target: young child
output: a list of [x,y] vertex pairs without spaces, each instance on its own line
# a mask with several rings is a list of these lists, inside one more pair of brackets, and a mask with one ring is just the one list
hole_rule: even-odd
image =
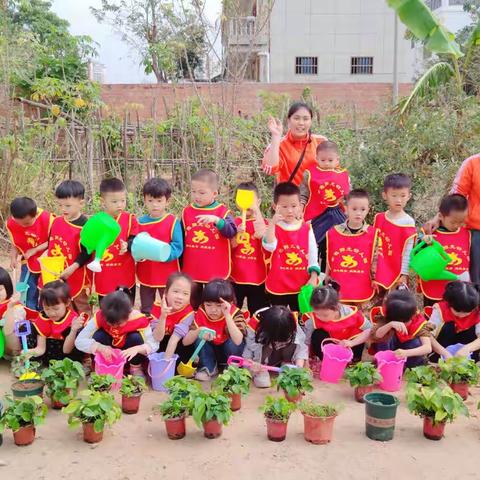
[[[74,307],[79,313],[90,313],[91,309],[88,302],[87,290],[90,289],[91,276],[85,266],[91,258],[85,247],[80,244],[80,233],[88,218],[82,213],[85,203],[85,188],[79,181],[67,180],[60,183],[55,192],[55,196],[62,215],[54,219],[51,227],[47,251],[48,256],[63,256],[65,260],[65,268],[60,277],[68,283]],[[40,278],[40,289],[43,285]]]
[[135,300],[135,263],[130,252],[131,245],[138,232],[138,224],[135,215],[125,212],[127,200],[126,188],[123,182],[116,178],[103,179],[100,185],[101,204],[104,211],[115,219],[121,227],[121,231],[119,236],[114,243],[105,252],[101,262],[102,271],[94,274],[95,291],[101,298],[114,291],[119,287],[127,287],[129,291],[129,295],[133,304]]
[[113,349],[121,349],[124,357],[129,364],[129,371],[132,375],[144,377],[142,369],[142,363],[147,355],[158,350],[159,344],[153,337],[149,318],[138,311],[133,309],[130,297],[125,291],[121,290],[106,295],[101,302],[100,309],[95,315],[85,326],[76,339],[75,344],[78,350],[91,354],[99,352],[106,358],[111,358]]
[[185,337],[183,342],[186,346],[199,341],[198,336],[201,326],[215,330],[216,334],[215,338],[208,340],[199,353],[199,364],[195,378],[200,381],[208,381],[218,373],[217,363],[225,363],[230,355],[241,355],[244,348],[244,336],[246,332],[246,320],[248,316],[248,311],[244,314],[235,305],[235,296],[233,288],[230,282],[219,278],[208,283],[203,289],[201,307],[195,312],[194,327]]
[[388,210],[375,216],[374,226],[378,231],[380,242],[376,272],[376,282],[385,291],[391,290],[402,284],[407,285],[409,270],[410,255],[416,236],[415,222],[411,216],[406,213],[404,209],[411,196],[411,180],[406,174],[399,173],[388,175],[384,181],[384,189],[382,195],[388,206]]
[[[477,339],[480,335],[480,300],[479,287],[471,283],[459,281],[455,281],[447,284],[442,300],[431,307],[425,309],[429,316],[430,323],[434,324],[436,328],[432,343],[433,350],[439,355],[442,355],[445,359],[452,356],[446,349],[446,347],[459,343],[466,345],[471,343]],[[478,354],[473,358],[478,359]]]
[[49,212],[37,208],[35,201],[27,197],[18,197],[13,200],[10,206],[10,211],[11,215],[6,222],[6,227],[9,234],[12,245],[10,263],[11,269],[16,269],[19,263],[19,257],[22,258],[20,281],[25,282],[30,286],[27,291],[26,304],[27,308],[38,309],[38,291],[37,286],[41,270],[38,259],[48,246],[48,240],[53,217]]
[[[318,245],[320,257],[325,264],[326,258],[326,234],[329,229],[336,225],[343,223],[346,219],[344,212],[343,199],[350,191],[350,179],[347,169],[341,169],[337,144],[330,141],[324,141],[317,146],[316,153],[317,164],[309,167],[304,173],[303,180],[300,186],[302,203],[305,207],[304,214],[304,221],[311,221],[316,240]],[[322,264],[320,268],[324,271],[326,265]]]
[[244,300],[247,299],[248,310],[252,313],[268,305],[265,290],[265,281],[267,273],[266,261],[261,240],[265,234],[266,223],[260,210],[261,199],[259,197],[257,187],[251,182],[246,182],[238,185],[237,189],[246,190],[254,192],[255,201],[253,207],[247,211],[245,231],[242,226],[242,217],[236,217],[237,233],[236,237],[232,238],[232,265],[231,278],[234,284],[235,293],[238,305],[243,306]]
[[346,196],[346,209],[347,221],[330,229],[327,233],[327,262],[326,277],[336,281],[340,286],[340,300],[344,303],[364,304],[372,299],[377,289],[375,282],[375,267],[378,248],[378,233],[376,229],[364,222],[369,210],[369,195],[365,190],[355,189]]
[[164,350],[166,359],[171,358],[175,352],[179,355],[179,361],[186,363],[193,353],[193,348],[184,346],[181,341],[187,335],[194,319],[194,311],[191,305],[191,298],[193,283],[191,278],[187,275],[183,273],[178,272],[170,275],[167,281],[165,291],[162,297],[161,303],[155,303],[152,308],[151,315],[155,319],[152,324],[154,340],[160,342],[159,352]]
[[317,285],[320,272],[318,261],[318,249],[311,225],[299,220],[301,214],[300,191],[298,187],[291,183],[285,182],[277,184],[274,190],[274,207],[275,213],[267,228],[263,241],[263,246],[266,251],[272,253],[270,266],[266,280],[266,289],[270,294],[272,305],[289,305],[292,311],[298,311],[298,294],[302,286],[308,283],[313,285]]
[[305,327],[306,343],[312,346],[313,351],[318,358],[323,359],[323,354],[321,349],[322,341],[328,338],[333,338],[340,341],[342,345],[352,348],[354,355],[354,360],[361,361],[364,346],[370,335],[371,328],[371,324],[357,308],[344,305],[339,301],[338,288],[338,284],[332,282],[326,286],[318,287],[314,290],[311,299],[312,313],[306,315]]
[[[446,270],[458,275],[460,280],[469,281],[470,255],[470,248],[471,242],[469,230],[464,225],[468,212],[468,204],[467,200],[464,196],[457,194],[452,194],[444,197],[441,201],[439,208],[439,216],[440,226],[433,234],[433,236],[426,236],[423,238],[428,244],[432,237],[442,245],[447,253],[453,258]],[[420,279],[419,281],[420,289],[424,296],[424,306],[432,305],[442,299],[448,280],[434,280],[426,282]]]
[[185,237],[185,241],[183,257],[183,271],[192,277],[195,282],[204,284],[215,278],[229,279],[231,264],[231,252],[230,239],[236,235],[237,229],[233,218],[226,206],[215,200],[218,195],[218,176],[214,171],[207,169],[202,169],[192,175],[191,188],[192,203],[183,209],[182,221]]
[[[81,360],[81,354],[75,349],[74,345],[77,334],[83,326],[84,318],[71,309],[71,299],[69,285],[60,279],[48,283],[41,289],[39,300],[42,311],[20,308],[24,313],[19,316],[30,321],[32,326],[30,334],[27,339],[28,350],[26,354],[30,357],[40,357],[43,363],[47,366],[50,360],[60,360],[67,357],[77,360]],[[8,336],[13,336],[15,323],[19,318],[17,309],[10,309],[7,314],[5,332]],[[15,336],[17,345],[14,350],[19,351],[21,348],[19,339]]]
[[13,283],[9,274],[4,268],[0,267],[0,336],[3,333],[5,341],[5,351],[8,356],[18,347],[18,342],[10,336],[13,332],[9,331],[10,335],[6,335],[5,330],[7,315],[11,315],[11,311],[18,303],[19,299],[19,295],[14,295]]
[[383,306],[373,308],[371,314],[374,324],[371,336],[373,352],[384,350],[393,350],[398,357],[406,359],[406,367],[413,367],[425,364],[427,360],[426,356],[430,354],[432,350],[430,329],[424,316],[418,310],[415,295],[406,289],[391,291],[385,298]]
[[245,347],[243,353],[243,358],[253,360],[257,364],[252,368],[254,385],[258,388],[267,388],[271,386],[270,376],[268,371],[261,368],[260,364],[279,367],[285,364],[293,364],[303,368],[308,358],[308,349],[305,343],[305,334],[298,324],[297,316],[286,307],[282,306],[273,306],[259,311],[248,321]]
[[157,291],[162,295],[168,278],[172,274],[180,270],[179,260],[183,251],[183,235],[181,224],[175,216],[166,212],[172,191],[170,186],[165,180],[158,178],[151,178],[144,184],[143,193],[147,214],[139,218],[139,232],[146,232],[152,237],[170,245],[170,255],[165,262],[157,262],[146,260],[137,263],[136,268],[137,276],[140,286],[141,311],[146,315],[150,315]]

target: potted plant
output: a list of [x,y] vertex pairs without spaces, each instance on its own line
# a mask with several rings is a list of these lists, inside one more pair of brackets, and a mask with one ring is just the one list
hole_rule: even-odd
[[304,418],[304,437],[306,441],[316,444],[325,444],[330,442],[332,438],[334,421],[339,412],[339,408],[337,406],[329,404],[319,404],[315,403],[311,400],[303,400],[298,407]]
[[304,368],[284,367],[276,380],[277,390],[282,389],[287,400],[294,402],[298,402],[305,393],[313,391],[312,377],[310,371]]
[[81,398],[73,399],[62,411],[69,415],[68,420],[69,426],[74,427],[82,424],[84,441],[88,443],[99,443],[102,439],[105,425],[111,426],[121,418],[121,408],[115,401],[114,397],[111,393],[103,392],[86,391]]
[[120,389],[120,393],[122,396],[122,411],[127,414],[134,414],[138,412],[142,394],[148,389],[144,378],[139,376],[129,375],[122,379],[122,384]]
[[468,416],[469,414],[468,410],[460,396],[444,383],[433,386],[420,386],[416,384],[410,384],[407,388],[407,406],[410,412],[424,418],[423,432],[425,437],[431,440],[440,440],[443,436],[446,422],[453,422],[458,415],[462,414]]
[[162,415],[165,425],[168,438],[174,440],[184,438],[186,434],[186,418],[189,412],[189,405],[188,398],[169,396],[169,398],[158,406],[158,409]]
[[263,405],[259,408],[264,414],[266,420],[267,430],[267,436],[270,441],[280,442],[286,439],[287,425],[291,414],[296,408],[296,404],[285,399],[287,398],[267,396]]
[[51,360],[48,368],[42,372],[42,378],[47,388],[47,394],[50,398],[54,409],[60,409],[68,404],[73,399],[77,392],[80,380],[85,378],[84,370],[80,362],[73,361],[68,358],[61,360]]
[[376,385],[382,381],[382,377],[373,363],[369,362],[359,362],[347,368],[345,372],[345,376],[349,382],[350,386],[354,388],[354,392],[355,400],[360,403],[363,403],[363,399],[364,395],[374,390]]
[[230,399],[221,392],[217,391],[200,392],[195,395],[193,399],[192,414],[193,419],[199,427],[203,424],[204,436],[209,439],[213,439],[222,435],[222,425],[227,425],[231,419],[232,413],[230,406]]
[[30,361],[27,369],[26,365],[27,357],[23,352],[21,354],[13,358],[11,365],[11,372],[16,378],[21,379],[13,383],[11,387],[12,393],[15,398],[22,398],[26,396],[33,396],[37,395],[41,397],[43,396],[44,383],[40,378],[41,365],[40,362]]
[[478,381],[480,371],[474,360],[469,359],[466,357],[452,357],[446,360],[440,359],[438,364],[440,372],[440,378],[447,382],[453,390],[461,396],[463,400],[468,399],[469,385],[475,385]]
[[231,407],[232,411],[238,411],[241,407],[241,396],[248,394],[250,388],[251,376],[249,370],[232,365],[231,365],[220,375],[217,378],[214,383],[214,388],[218,389],[231,398]]
[[30,396],[19,399],[14,399],[7,395],[6,400],[5,408],[0,417],[0,434],[7,428],[11,429],[13,433],[14,441],[17,446],[25,446],[30,444],[35,440],[36,427],[44,422],[48,409],[40,396]]
[[91,373],[88,383],[88,388],[90,391],[103,392],[110,392],[112,387],[116,382],[116,378],[112,375],[108,374],[104,375],[100,375],[95,373]]
[[424,386],[433,386],[437,384],[439,379],[438,372],[433,366],[429,365],[422,365],[416,367],[407,369],[405,373],[405,378],[408,383],[418,384]]
[[23,352],[13,358],[11,364],[11,371],[15,378],[19,378],[26,374],[34,374],[38,375],[41,371],[41,363],[36,361],[31,360],[30,359],[28,369],[26,365],[27,355]]

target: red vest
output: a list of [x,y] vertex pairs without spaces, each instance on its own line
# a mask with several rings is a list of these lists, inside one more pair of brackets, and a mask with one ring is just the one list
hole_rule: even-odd
[[413,226],[407,226],[399,225],[388,219],[385,213],[380,213],[375,216],[374,227],[378,229],[380,244],[376,274],[376,281],[387,290],[391,288],[401,275],[401,270],[403,255],[408,241],[416,238],[416,228]]
[[454,314],[446,301],[442,301],[437,303],[442,320],[442,323],[454,322],[456,334],[457,333],[468,330],[476,325],[480,322],[480,312],[479,308],[477,308],[471,312],[465,317],[459,317]]
[[112,346],[120,349],[124,346],[126,339],[128,333],[138,332],[140,333],[149,326],[150,322],[148,318],[142,314],[130,319],[122,326],[113,326],[108,323],[101,310],[96,312],[94,319],[97,328],[103,330],[113,338]]
[[225,205],[221,204],[214,208],[203,208],[190,205],[183,210],[182,219],[184,230],[185,240],[183,256],[183,272],[189,274],[195,282],[206,283],[215,278],[227,279],[230,275],[231,253],[230,240],[222,236],[217,227],[213,224],[205,225],[199,225],[197,222],[197,216],[202,215],[214,215],[219,217],[225,219],[230,212]]
[[[194,323],[198,328],[203,327],[209,328],[215,330],[216,334],[213,344],[218,345],[225,343],[229,337],[226,324],[226,320],[223,316],[217,320],[211,320],[207,315],[202,306],[195,312],[195,316]],[[232,306],[230,312],[233,318],[240,312],[240,309],[233,305]],[[248,320],[248,312],[244,312],[245,319]]]
[[327,259],[331,278],[340,284],[340,298],[343,303],[354,302],[364,302],[371,299],[374,295],[374,290],[372,286],[371,269],[377,235],[377,230],[369,226],[367,232],[355,234],[344,234],[340,232],[338,226],[330,229],[327,233]]
[[341,202],[344,196],[349,193],[350,187],[350,180],[348,171],[344,169],[332,170],[325,170],[321,169],[316,165],[309,167],[306,171],[308,178],[308,183],[310,194],[309,199],[305,207],[304,216],[305,222],[317,217],[324,213],[327,208],[338,206]]
[[[260,285],[264,283],[267,275],[267,270],[264,251],[262,248],[262,239],[258,239],[254,237],[254,219],[247,219],[246,224],[246,230],[243,236],[237,235],[237,246],[232,249],[232,266],[231,277],[233,282],[239,284]],[[242,218],[235,218],[235,222],[237,226],[241,224]],[[240,244],[239,238],[243,240]]]
[[[136,266],[137,277],[140,284],[150,287],[165,287],[168,277],[173,273],[180,271],[179,259],[176,259],[168,262],[156,262],[148,260],[138,262]],[[139,223],[139,232],[146,232],[152,237],[167,243],[171,243],[173,235],[173,231],[177,220],[175,216],[171,214],[167,214],[160,219],[146,223]]]
[[[455,232],[450,232],[436,231],[433,236],[444,248],[447,253],[453,258],[446,270],[458,275],[469,271],[470,263],[470,231],[463,227]],[[442,300],[446,285],[450,281],[444,280],[434,280],[425,282],[419,278],[420,289],[427,298],[434,300]]]
[[[12,217],[8,218],[6,226],[12,242],[15,247],[23,254],[29,250],[38,246],[48,241],[51,226],[54,216],[48,212],[39,208],[34,224],[28,227],[23,227],[16,222]],[[34,255],[27,260],[28,269],[33,273],[40,273],[41,269],[38,259],[43,253],[43,251]]]
[[[175,326],[179,323],[183,321],[194,312],[193,307],[189,304],[180,310],[167,315],[165,323],[165,335],[170,335],[173,333]],[[161,312],[161,305],[158,303],[154,303],[151,312],[152,317],[156,318],[156,319],[160,318]]]
[[[402,344],[408,341],[412,340],[417,337],[419,331],[428,323],[426,319],[422,313],[418,312],[417,314],[412,317],[412,319],[405,323],[408,333],[406,334],[398,332],[394,330],[394,333]],[[385,313],[383,307],[375,307],[371,309],[370,317],[373,323],[375,322],[374,317],[380,315],[385,318]]]
[[138,224],[134,215],[123,211],[116,219],[121,227],[121,231],[118,238],[115,241],[105,252],[101,261],[102,271],[94,274],[95,289],[97,294],[104,296],[114,291],[119,286],[125,286],[131,289],[135,284],[135,264],[130,252],[121,255],[119,254],[121,247],[120,240],[127,242],[128,237],[138,233]]
[[9,304],[10,299],[7,299],[2,302],[0,302],[0,321],[4,316],[8,307],[8,302]]
[[339,340],[349,340],[354,338],[363,332],[362,327],[365,323],[365,319],[362,313],[355,307],[353,307],[353,311],[349,314],[339,320],[326,322],[318,319],[314,313],[308,314],[309,318],[312,319],[315,329],[320,329],[327,332],[330,337]]
[[310,224],[302,223],[300,227],[296,230],[287,230],[277,224],[275,227],[275,236],[277,240],[277,246],[271,257],[270,268],[266,280],[266,290],[271,293],[277,295],[296,294],[300,291],[301,287],[309,281],[308,266]]
[[41,335],[48,338],[59,340],[64,340],[66,336],[65,334],[66,330],[70,328],[73,320],[78,317],[77,313],[69,309],[68,309],[63,319],[57,322],[52,321],[51,319],[38,311],[36,317],[31,320],[37,331]]

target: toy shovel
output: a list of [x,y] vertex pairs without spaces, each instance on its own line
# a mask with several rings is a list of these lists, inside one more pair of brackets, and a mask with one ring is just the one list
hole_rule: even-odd
[[[31,332],[31,323],[27,320],[22,320],[15,323],[14,327],[15,335],[21,339],[23,353],[26,353],[28,350],[27,341],[27,337]],[[25,362],[26,369],[28,370],[30,366],[30,362],[28,357]]]
[[28,289],[29,291],[29,286],[28,282],[30,277],[30,270],[28,270],[23,281],[22,282],[18,281],[15,288],[18,293],[19,293],[21,297],[20,300],[23,305],[26,305],[27,295]]
[[[255,198],[254,195],[254,191],[249,190],[238,189],[236,196],[236,203],[242,211],[242,226],[245,231],[246,225],[246,216],[247,210],[253,206]],[[240,243],[245,237],[245,232],[239,235],[238,241],[239,239]]]
[[[236,366],[240,368],[244,367],[251,368],[255,363],[254,361],[237,356],[232,355],[227,359],[227,364],[230,365]],[[263,365],[260,365],[263,370],[279,373],[286,367],[289,368],[297,368],[295,365],[289,364],[282,365],[282,367],[275,367],[261,364]]]
[[199,333],[199,337],[201,340],[190,358],[187,363],[180,362],[177,368],[178,374],[187,378],[192,378],[196,371],[196,367],[193,367],[193,362],[197,356],[199,351],[202,349],[207,340],[206,339],[207,334],[211,335],[216,336],[215,330],[204,327],[202,327]]

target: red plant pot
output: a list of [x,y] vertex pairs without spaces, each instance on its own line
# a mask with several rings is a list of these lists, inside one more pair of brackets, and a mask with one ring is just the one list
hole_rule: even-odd
[[288,421],[286,422],[279,420],[269,418],[265,416],[267,428],[267,436],[269,440],[276,442],[280,442],[285,440],[287,432]]
[[[69,403],[65,404],[59,401],[54,400],[53,397],[50,397],[51,405],[52,408],[56,410],[59,410],[66,406]],[[72,390],[71,389],[67,389],[67,393],[70,395],[72,394]]]
[[233,393],[229,395],[231,403],[231,410],[233,411],[237,411],[241,409],[241,394],[239,393]]
[[20,446],[26,446],[32,444],[35,438],[36,431],[34,425],[27,425],[14,432],[13,433],[14,441],[15,445]]
[[83,429],[83,438],[86,443],[91,443],[91,444],[100,442],[103,438],[103,431],[97,433],[94,429],[94,424],[92,423],[84,423],[83,425],[82,423]]
[[122,395],[122,409],[123,413],[128,414],[135,414],[138,412],[140,404],[141,395],[133,396],[128,397],[124,395]]
[[315,444],[326,444],[331,442],[334,423],[336,416],[326,417],[315,417],[304,414],[304,437],[306,441]]
[[204,436],[209,439],[214,439],[220,437],[222,433],[222,424],[220,423],[216,420],[211,420],[203,423],[204,431]]
[[179,418],[167,419],[164,420],[167,434],[168,438],[172,440],[176,440],[184,438],[186,434],[186,417],[184,416]]
[[424,417],[423,430],[424,436],[428,439],[438,441],[443,437],[446,424],[446,422],[441,422],[434,425],[432,417]]
[[355,387],[354,392],[354,396],[356,401],[360,403],[364,403],[364,402],[363,398],[365,394],[372,392],[375,388],[375,386],[374,385],[370,385],[368,386],[359,386]]
[[299,402],[302,398],[304,394],[302,393],[297,394],[299,395],[293,396],[289,396],[285,390],[283,390],[285,398],[290,402],[295,403]]
[[451,383],[450,386],[454,392],[458,393],[462,398],[463,400],[467,400],[468,399],[469,389],[469,384],[467,383]]

